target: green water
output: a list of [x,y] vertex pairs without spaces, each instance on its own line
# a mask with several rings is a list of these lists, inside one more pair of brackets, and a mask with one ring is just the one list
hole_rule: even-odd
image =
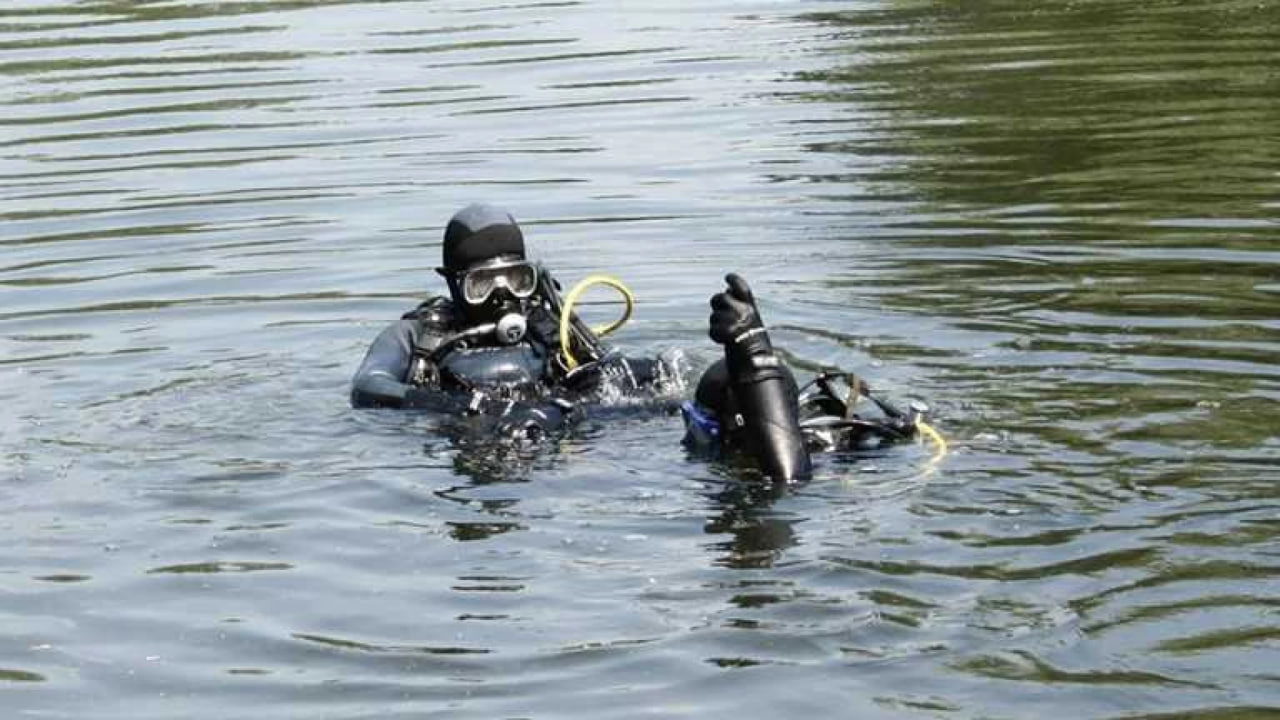
[[[14,1],[0,13],[0,521],[0,708],[11,717],[389,718],[470,717],[1264,718],[1280,714],[1278,659],[1280,312],[1280,8],[1269,2],[624,2]],[[826,456],[813,483],[778,494],[743,488],[734,470],[685,455],[678,418],[620,411],[537,453],[505,455],[457,445],[428,416],[353,411],[346,403],[349,377],[378,330],[433,290],[443,222],[474,200],[504,204],[520,219],[533,251],[569,283],[598,270],[620,275],[641,298],[635,319],[615,338],[628,353],[681,352],[691,375],[717,356],[706,336],[706,301],[728,269],[750,278],[777,343],[800,370],[852,369],[891,396],[927,400],[952,449],[935,467],[927,443],[871,460]]]

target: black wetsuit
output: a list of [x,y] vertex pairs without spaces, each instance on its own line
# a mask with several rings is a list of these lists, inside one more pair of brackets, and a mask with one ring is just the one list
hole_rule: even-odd
[[528,328],[523,339],[515,344],[501,344],[482,328],[468,328],[449,299],[434,296],[382,331],[372,344],[353,379],[351,402],[356,407],[417,408],[496,419],[519,434],[533,435],[557,430],[574,418],[579,407],[599,399],[606,389],[624,394],[658,393],[672,373],[659,360],[628,358],[611,351],[573,371],[565,370],[558,357],[558,322],[543,305],[535,305],[527,311]]

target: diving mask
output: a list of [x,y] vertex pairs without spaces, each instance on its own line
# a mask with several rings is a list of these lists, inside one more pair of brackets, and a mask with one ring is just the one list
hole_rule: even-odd
[[502,288],[516,298],[523,299],[533,294],[537,286],[538,274],[536,266],[524,261],[514,261],[499,259],[488,264],[473,268],[461,274],[460,283],[463,298],[468,304],[479,305],[485,302],[497,289]]

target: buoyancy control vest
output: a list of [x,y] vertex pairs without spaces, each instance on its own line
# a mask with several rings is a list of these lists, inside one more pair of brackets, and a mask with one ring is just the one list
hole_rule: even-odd
[[549,360],[552,353],[549,339],[554,325],[538,307],[531,308],[528,320],[529,329],[524,338],[515,344],[506,345],[495,342],[490,334],[482,329],[462,327],[461,316],[446,297],[433,297],[402,317],[415,323],[413,361],[407,381],[419,387],[437,387],[444,390],[474,391],[484,389],[506,399],[529,399],[540,396],[553,381]]

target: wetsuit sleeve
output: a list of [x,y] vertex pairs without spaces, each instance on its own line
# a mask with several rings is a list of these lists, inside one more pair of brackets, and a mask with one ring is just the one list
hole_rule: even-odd
[[351,395],[352,406],[360,408],[372,407],[417,408],[451,411],[459,409],[460,401],[439,389],[417,387],[406,383],[413,358],[414,336],[414,323],[409,320],[400,320],[383,330],[373,342],[353,379]]
[[811,461],[798,421],[796,388],[790,376],[783,372],[775,355],[758,355],[730,360],[735,351],[726,347],[726,357],[730,370],[731,380],[750,447],[765,474],[776,480],[788,482],[807,478],[811,473]]
[[353,379],[351,395],[351,404],[356,407],[403,407],[410,388],[405,382],[412,358],[412,329],[409,322],[402,320],[385,328],[377,337],[367,352]]
[[807,478],[811,473],[811,460],[799,425],[797,392],[793,379],[783,368],[773,349],[749,287],[739,275],[731,274],[725,278],[729,289],[712,297],[711,338],[724,346],[729,379],[737,402],[742,425],[749,447],[745,448],[755,456],[763,472],[775,480],[786,482]]

